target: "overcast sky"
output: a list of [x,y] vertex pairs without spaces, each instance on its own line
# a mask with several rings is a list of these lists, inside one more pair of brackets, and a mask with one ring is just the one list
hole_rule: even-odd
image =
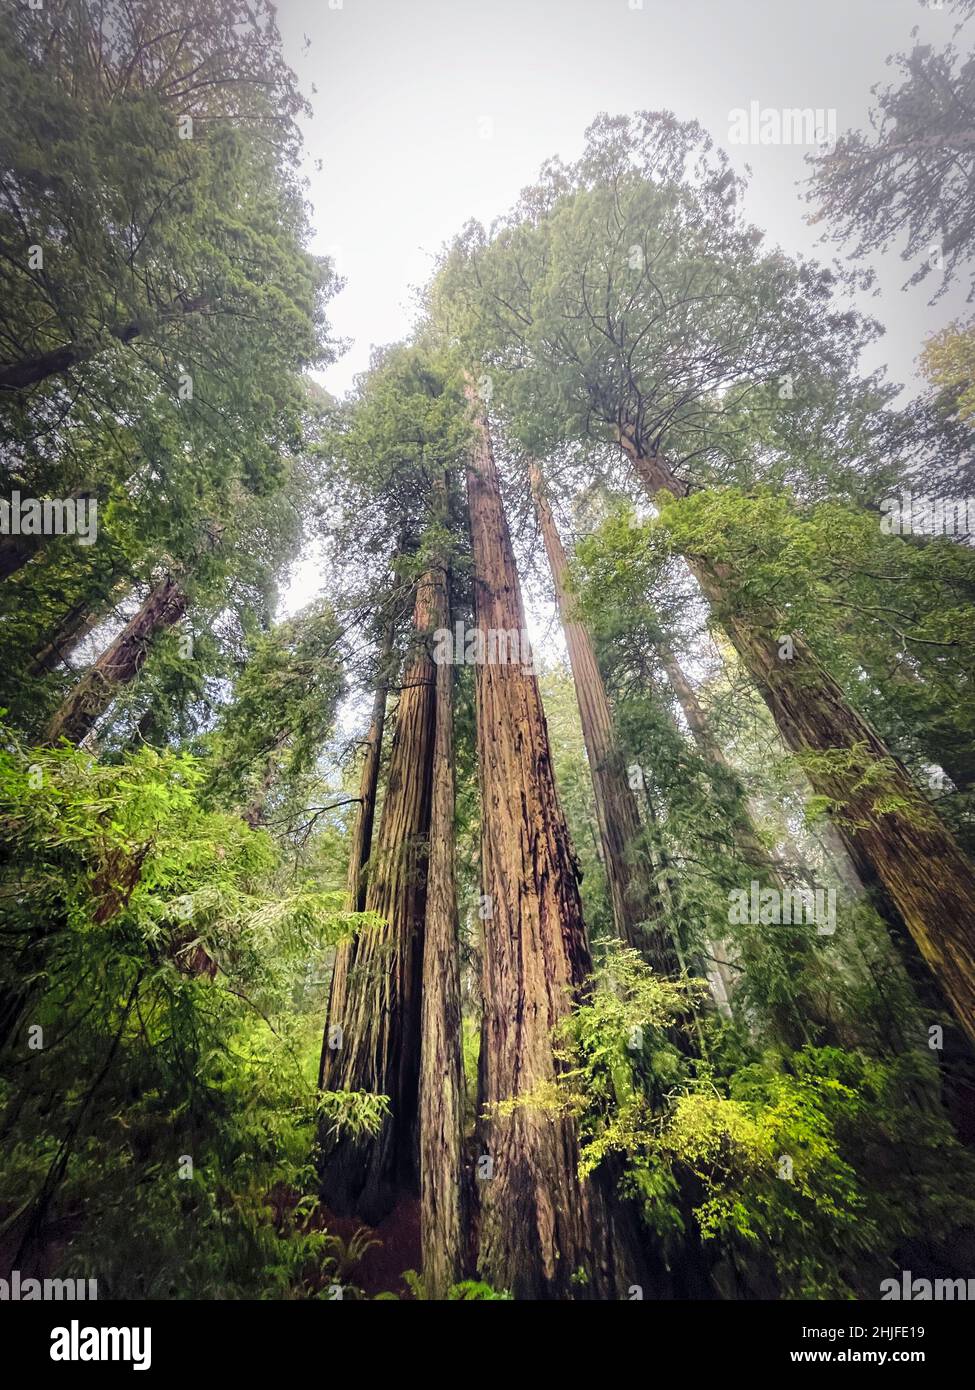
[[[581,151],[585,129],[597,113],[666,108],[701,122],[740,168],[752,166],[746,214],[787,252],[834,256],[836,247],[816,248],[820,230],[807,224],[811,209],[797,184],[807,176],[804,146],[730,144],[731,113],[758,101],[760,108],[812,108],[835,113],[837,131],[867,126],[871,86],[898,78],[885,59],[912,46],[911,30],[919,25],[918,42],[947,43],[956,22],[947,9],[932,9],[913,0],[641,0],[559,0],[307,0],[279,0],[278,17],[287,56],[315,110],[305,127],[307,175],[316,231],[313,250],[334,255],[348,284],[329,308],[334,330],[351,348],[321,379],[338,396],[369,363],[370,348],[407,337],[415,317],[409,287],[427,280],[437,251],[473,216],[486,223],[507,209],[549,156],[571,159]],[[934,276],[908,292],[901,288],[913,269],[895,251],[875,263],[882,293],[859,304],[887,327],[864,367],[888,366],[890,379],[916,389],[915,360],[924,337],[962,312],[962,290],[955,287],[931,308]],[[289,612],[308,601],[322,583],[317,559],[311,554],[298,568],[283,600]]]
[[[407,336],[413,318],[408,286],[427,279],[435,252],[473,215],[486,223],[509,206],[547,156],[575,157],[594,114],[665,108],[701,122],[737,163],[753,167],[747,214],[787,251],[813,253],[818,235],[796,182],[805,177],[804,147],[729,144],[729,113],[756,100],[761,106],[835,109],[838,129],[866,126],[871,86],[895,76],[885,58],[911,47],[911,29],[920,26],[919,40],[943,44],[956,23],[947,8],[932,9],[913,0],[641,0],[564,0],[340,0],[279,0],[278,15],[287,55],[314,107],[314,118],[305,125],[307,168],[317,236],[314,249],[335,254],[348,285],[330,309],[335,330],[352,348],[322,379],[339,395],[368,364],[370,348]],[[889,330],[868,366],[887,363],[893,380],[907,383],[923,336],[961,312],[958,293],[928,309],[934,279],[907,293],[900,289],[911,270],[893,253],[878,264],[883,294],[864,304]]]

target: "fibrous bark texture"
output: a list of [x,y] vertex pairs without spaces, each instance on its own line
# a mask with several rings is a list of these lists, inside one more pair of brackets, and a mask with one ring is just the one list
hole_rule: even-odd
[[[418,1187],[416,1122],[420,1060],[421,980],[435,703],[434,668],[427,641],[434,619],[434,578],[427,572],[418,584],[413,620],[417,644],[404,669],[375,856],[371,860],[364,907],[382,918],[383,926],[365,929],[340,956],[332,979],[321,1072],[321,1089],[386,1095],[390,1109],[377,1135],[337,1132],[325,1121],[320,1132],[322,1199],[339,1215],[355,1214],[375,1226],[403,1196],[416,1194]],[[349,891],[358,898],[361,879]]]
[[[551,1032],[582,991],[591,963],[569,834],[556,792],[547,729],[535,673],[531,665],[484,661],[476,666],[476,717],[482,811],[482,880],[484,899],[483,1015],[478,1092],[486,1114],[479,1133],[479,1269],[485,1278],[523,1298],[620,1297],[637,1280],[623,1227],[624,1213],[615,1212],[600,1182],[578,1177],[579,1143],[573,1123],[528,1102],[503,1115],[494,1107],[551,1086],[557,1074]],[[491,631],[525,630],[523,604],[486,419],[472,386],[467,386],[477,428],[468,468],[468,495],[475,570],[475,620],[488,651]]]

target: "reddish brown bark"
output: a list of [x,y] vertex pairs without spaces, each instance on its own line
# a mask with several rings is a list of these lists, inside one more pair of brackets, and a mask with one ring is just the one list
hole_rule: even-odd
[[415,1195],[418,1189],[416,1130],[420,1060],[420,1009],[423,930],[426,899],[426,860],[431,808],[431,778],[435,704],[434,667],[425,638],[434,625],[434,582],[428,572],[418,585],[413,622],[422,643],[407,662],[398,706],[376,852],[371,861],[364,908],[384,919],[381,928],[369,928],[355,938],[332,978],[321,1077],[323,1090],[360,1091],[388,1096],[390,1111],[377,1135],[332,1134],[325,1125],[321,1135],[322,1197],[338,1215],[356,1214],[372,1226],[386,1216],[401,1195]]
[[[530,665],[483,661],[476,666],[476,716],[482,815],[482,879],[484,898],[483,1010],[479,1092],[484,1112],[479,1134],[479,1268],[484,1278],[522,1298],[619,1297],[637,1280],[624,1246],[625,1232],[599,1181],[579,1179],[575,1124],[524,1103],[504,1117],[493,1107],[554,1083],[558,1065],[553,1055],[552,1031],[581,992],[592,967],[578,889],[576,864],[555,786],[547,729],[535,674]],[[475,415],[475,438],[468,465],[468,496],[475,571],[475,620],[488,651],[491,633],[525,629],[522,599],[485,416],[471,384],[466,389]]]
[[385,628],[379,654],[379,674],[376,685],[369,729],[365,741],[365,751],[360,779],[359,808],[354,827],[348,870],[348,903],[350,911],[361,912],[365,910],[367,881],[366,871],[371,851],[388,692],[388,671],[393,641],[393,626],[391,622]]
[[114,700],[122,687],[137,676],[159,634],[179,621],[186,614],[187,596],[178,580],[170,573],[155,585],[137,612],[131,617],[122,630],[84,675],[53,717],[46,734],[46,741],[53,744],[62,738],[77,744],[87,735]]
[[[424,1284],[429,1297],[442,1298],[461,1277],[463,1246],[462,1156],[464,1093],[460,971],[454,861],[454,809],[453,668],[444,661],[436,669],[436,705],[430,845],[422,981],[420,1112],[421,1228]],[[435,577],[436,627],[450,629],[449,576],[441,570]]]
[[[365,754],[360,775],[359,798],[348,865],[347,905],[350,912],[361,912],[365,910],[368,864],[371,853],[373,831],[388,694],[388,664],[392,648],[393,629],[391,622],[385,630],[380,656],[379,674],[374,694],[371,718],[365,741]],[[329,1013],[333,998],[340,1009],[348,987],[348,974],[353,942],[348,940],[337,947],[332,970]],[[319,1069],[319,1089],[324,1089],[329,1045],[329,1026],[327,1017]]]
[[[685,558],[766,703],[787,746],[798,755],[833,755],[805,760],[804,767],[815,791],[835,807],[834,820],[857,872],[895,928],[903,923],[969,1039],[975,1042],[975,872],[952,837],[874,730],[851,704],[800,634],[792,634],[794,657],[787,662],[779,658],[779,637],[788,630],[774,612],[750,613],[736,593],[734,577],[728,568],[696,554]],[[620,442],[651,497],[663,491],[679,497],[687,492],[660,456],[645,450],[631,427],[620,430]]]
[[27,674],[38,676],[54,669],[68,658],[71,652],[105,617],[107,611],[117,602],[125,597],[131,586],[127,579],[114,584],[105,598],[87,595],[73,605],[63,616],[54,632],[33,652]]
[[571,600],[567,588],[568,562],[550,506],[540,465],[533,459],[529,461],[529,475],[536,514],[545,547],[568,652],[593,787],[603,854],[616,928],[623,941],[642,952],[654,969],[669,976],[680,973],[677,956],[660,908],[659,896],[652,891],[645,865],[639,863],[636,847],[641,837],[639,811],[615,739],[609,701],[588,629],[571,615]]

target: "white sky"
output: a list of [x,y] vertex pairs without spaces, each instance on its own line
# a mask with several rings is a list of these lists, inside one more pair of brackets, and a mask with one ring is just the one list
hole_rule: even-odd
[[[350,351],[320,378],[338,396],[348,390],[356,373],[367,368],[371,347],[407,337],[413,318],[408,287],[428,278],[435,253],[472,215],[486,223],[507,209],[547,156],[575,157],[594,114],[665,108],[702,123],[738,166],[753,167],[746,214],[788,252],[814,253],[819,230],[806,224],[810,210],[796,184],[806,176],[803,147],[729,145],[729,112],[757,100],[762,107],[836,108],[837,130],[866,126],[872,85],[898,78],[885,59],[912,46],[911,29],[920,26],[919,42],[947,43],[956,21],[947,8],[933,10],[912,0],[658,0],[603,0],[279,0],[278,13],[286,54],[315,110],[305,128],[306,166],[316,234],[313,250],[335,255],[348,286],[330,306],[335,335],[352,340]],[[876,264],[883,293],[860,304],[888,327],[865,366],[889,365],[891,379],[909,384],[922,339],[963,311],[961,291],[953,290],[929,309],[934,278],[906,293],[900,288],[912,270],[894,252]],[[286,595],[288,609],[306,601],[318,586],[311,556]]]
[[[336,334],[354,340],[352,350],[323,376],[325,384],[339,395],[368,364],[370,346],[403,338],[411,326],[408,286],[426,279],[438,248],[472,215],[486,222],[507,208],[549,154],[573,158],[595,113],[665,108],[702,123],[740,166],[750,162],[754,178],[746,206],[749,216],[788,252],[813,252],[818,232],[804,222],[810,210],[795,185],[805,174],[802,147],[729,146],[729,112],[756,99],[763,107],[836,108],[838,129],[866,126],[870,86],[896,75],[884,65],[888,54],[911,48],[910,29],[919,24],[921,41],[945,43],[956,23],[947,8],[933,11],[913,0],[645,0],[642,9],[629,9],[634,0],[344,0],[338,9],[327,0],[279,0],[278,16],[287,55],[312,103],[315,117],[305,125],[307,168],[317,236],[313,250],[336,252],[349,285],[331,307]],[[883,296],[868,305],[890,330],[879,360],[888,360],[894,380],[907,379],[922,336],[960,311],[945,304],[926,310],[933,280],[906,295],[899,288],[911,270],[893,254],[883,266]]]

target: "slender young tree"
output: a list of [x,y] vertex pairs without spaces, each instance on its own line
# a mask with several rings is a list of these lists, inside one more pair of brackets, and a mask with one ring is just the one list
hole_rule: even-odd
[[617,931],[625,942],[644,953],[656,970],[669,975],[679,974],[679,964],[658,901],[644,867],[635,859],[641,831],[637,800],[627,781],[625,767],[615,739],[610,705],[590,635],[584,624],[572,617],[570,596],[567,589],[568,561],[552,512],[540,464],[533,457],[529,461],[529,478],[536,516],[545,547],[571,667],[593,787],[602,848]]

